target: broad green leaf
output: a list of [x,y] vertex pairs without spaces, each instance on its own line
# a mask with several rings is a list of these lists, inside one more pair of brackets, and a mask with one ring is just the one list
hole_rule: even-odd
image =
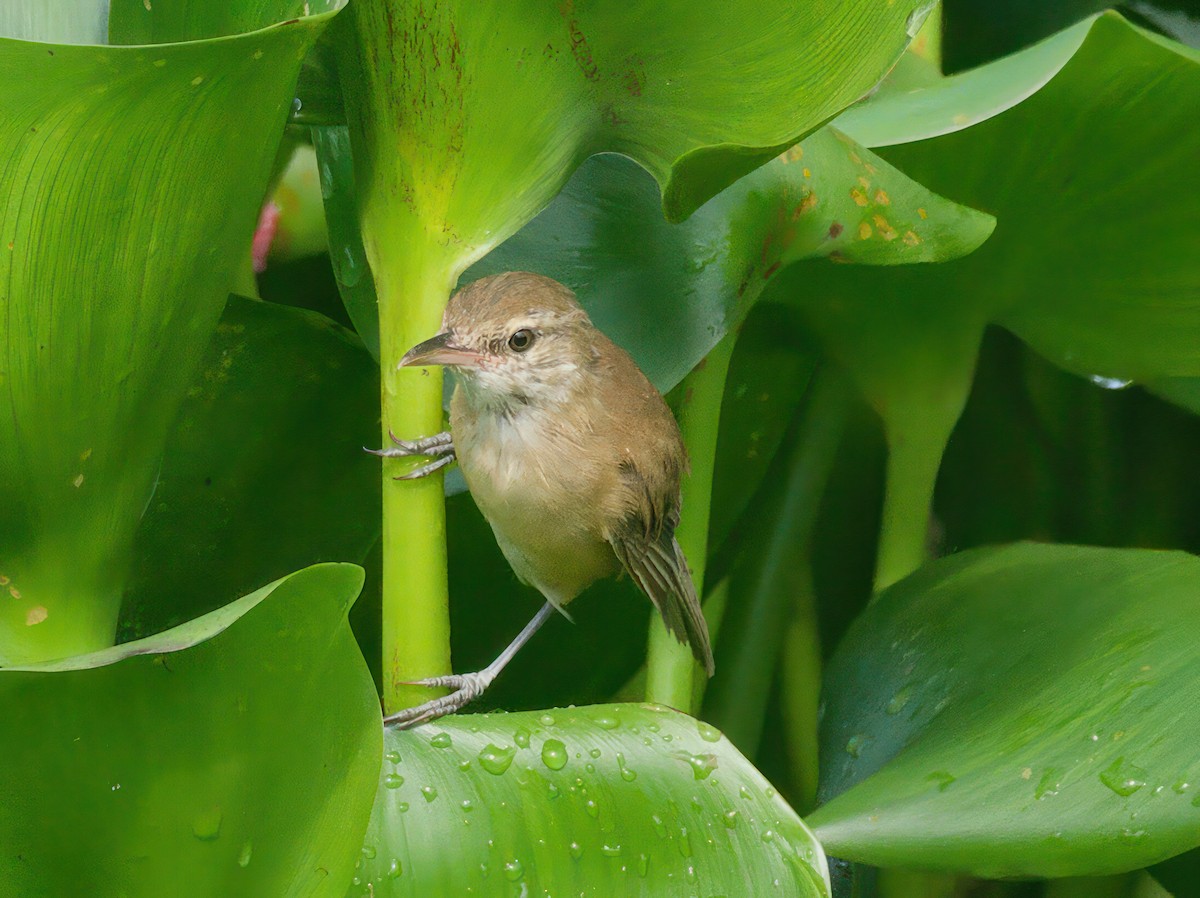
[[586,708],[501,715],[453,716],[410,732],[387,731],[378,795],[352,895],[390,896],[552,894],[829,896],[825,856],[801,820],[767,782],[717,730],[688,716],[654,705],[600,705]]
[[7,893],[31,896],[82,895],[339,895],[349,881],[369,816],[381,749],[377,697],[345,618],[362,582],[361,570],[351,565],[324,565],[300,571],[204,617],[154,637],[62,661],[0,671],[0,704],[5,722],[0,731],[0,878]]
[[126,591],[121,628],[128,637],[152,633],[205,613],[287,572],[318,561],[361,560],[378,536],[378,461],[361,450],[374,439],[379,370],[355,337],[316,313],[231,296],[195,384],[189,390],[167,443],[157,488],[136,535],[133,568]]
[[[680,225],[670,225],[655,214],[656,193],[648,177],[638,175],[634,163],[613,155],[590,159],[546,211],[466,273],[469,278],[512,269],[533,269],[562,281],[574,289],[595,323],[628,351],[661,391],[672,387],[699,362],[729,329],[738,325],[771,280],[797,262],[814,258],[881,266],[940,261],[970,253],[986,240],[995,223],[991,217],[938,197],[833,129],[824,129],[722,192]],[[799,266],[798,278],[810,278],[813,266]]]
[[[1021,54],[1021,65],[1045,64],[1048,82],[1028,99],[971,128],[885,149],[881,154],[912,177],[957,200],[993,212],[1002,224],[982,251],[954,265],[931,270],[917,297],[907,284],[878,284],[878,299],[912,305],[912,316],[939,319],[964,306],[1011,330],[1056,363],[1078,373],[1130,380],[1200,374],[1200,268],[1192,251],[1198,235],[1192,197],[1200,185],[1200,175],[1191,163],[1200,145],[1188,111],[1200,105],[1200,54],[1134,27],[1115,14],[1106,14]],[[840,124],[869,145],[920,136],[875,132],[876,125],[902,110],[925,109],[922,114],[952,122],[960,93],[983,94],[1010,80],[1019,63],[1013,58],[947,80],[945,88],[930,88],[928,105],[917,95],[884,100]],[[1084,39],[1065,66],[1058,57],[1084,34]]]
[[[330,16],[326,13],[282,26],[210,41],[131,47],[87,46],[0,39],[0,223],[0,572],[13,599],[0,605],[0,656],[14,662],[65,656],[111,643],[134,531],[153,490],[167,433],[188,384],[192,382],[252,233],[302,56]],[[16,5],[38,23],[58,23],[46,3],[24,0]]]
[[934,563],[882,594],[856,622],[826,670],[821,756],[823,805],[809,820],[831,854],[877,865],[956,870],[991,877],[1095,875],[1136,869],[1198,845],[1197,727],[1191,701],[1200,664],[1200,617],[1196,613],[1200,560],[1182,553],[1018,544],[963,553]]

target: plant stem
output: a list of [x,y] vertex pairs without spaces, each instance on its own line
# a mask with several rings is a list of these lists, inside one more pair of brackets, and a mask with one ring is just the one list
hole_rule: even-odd
[[[702,596],[707,553],[712,485],[721,408],[729,366],[737,336],[737,329],[729,331],[680,385],[682,399],[679,411],[680,429],[689,454],[691,470],[682,487],[682,519],[675,535],[689,563],[697,594]],[[646,694],[647,700],[688,712],[693,710],[693,678],[697,665],[689,649],[668,632],[657,616],[650,625]]]
[[850,389],[843,376],[825,366],[817,370],[753,501],[745,514],[749,519],[738,564],[734,569],[732,609],[726,625],[729,638],[721,646],[721,677],[715,682],[704,714],[749,756],[754,756],[761,734],[768,696],[797,594],[811,594],[809,552],[820,499],[841,438]]
[[876,594],[921,567],[928,557],[928,535],[934,490],[938,473],[950,430],[910,428],[901,433],[889,432],[889,449],[886,470],[886,486],[874,584]]
[[[414,481],[395,481],[394,477],[412,467],[410,459],[385,459],[383,463],[383,575],[382,588],[383,700],[387,714],[423,702],[436,694],[427,688],[404,685],[406,681],[450,673],[450,631],[443,476],[440,472]],[[455,277],[435,253],[423,254],[409,243],[410,252],[379,260],[374,267],[380,314],[380,343],[383,445],[389,445],[389,432],[410,440],[443,431],[442,374],[441,368],[397,369],[397,363],[409,347],[436,333]]]

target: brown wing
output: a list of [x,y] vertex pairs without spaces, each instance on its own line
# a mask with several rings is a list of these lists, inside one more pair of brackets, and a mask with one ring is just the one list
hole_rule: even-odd
[[640,521],[629,520],[621,533],[611,535],[609,541],[622,565],[659,611],[667,628],[680,642],[688,645],[696,659],[703,664],[708,675],[713,676],[714,665],[707,625],[682,551],[674,537],[674,526],[662,526],[656,535],[647,536]]

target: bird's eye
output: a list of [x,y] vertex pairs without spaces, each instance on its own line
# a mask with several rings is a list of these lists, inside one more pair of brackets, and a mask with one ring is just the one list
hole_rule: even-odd
[[524,352],[531,346],[534,340],[534,333],[529,329],[523,328],[513,333],[508,341],[508,345],[514,352]]

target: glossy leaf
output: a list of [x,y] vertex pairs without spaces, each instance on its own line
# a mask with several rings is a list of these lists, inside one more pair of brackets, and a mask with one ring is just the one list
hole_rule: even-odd
[[168,439],[158,484],[135,539],[134,562],[121,619],[125,637],[155,632],[207,612],[287,572],[318,561],[361,560],[378,536],[378,461],[361,450],[374,441],[378,370],[356,337],[315,313],[231,296],[196,383],[190,390]]
[[[52,44],[0,39],[0,210],[0,574],[9,580],[13,599],[0,606],[0,656],[15,661],[62,656],[111,643],[135,528],[151,495],[168,429],[196,372],[254,227],[302,56],[330,15],[325,13],[292,24],[211,41],[129,47]],[[18,13],[43,26],[22,32],[47,37],[63,21],[48,4],[22,0]]]
[[0,731],[0,793],[0,880],[11,895],[95,894],[208,896],[215,895],[338,895],[350,879],[369,814],[380,757],[380,728],[376,695],[345,618],[362,582],[361,570],[351,565],[324,565],[300,571],[204,617],[158,636],[58,662],[0,671],[0,703],[6,723]]
[[967,552],[933,563],[881,595],[855,623],[827,669],[821,754],[823,806],[809,819],[829,853],[877,865],[957,870],[990,877],[1096,875],[1139,868],[1197,845],[1196,720],[1190,709],[1200,663],[1200,617],[1196,613],[1200,560],[1181,553],[1020,544]]
[[[468,278],[514,269],[537,270],[572,286],[595,323],[630,353],[661,391],[675,386],[731,327],[738,325],[770,280],[798,261],[831,257],[840,262],[892,266],[951,259],[970,252],[986,240],[995,222],[990,217],[935,195],[837,132],[827,128],[728,188],[681,225],[669,225],[656,215],[654,185],[629,161],[612,155],[590,159],[554,202],[529,225],[471,269]],[[800,278],[810,277],[811,266],[802,266]]]
[[386,733],[384,762],[375,809],[365,842],[363,863],[350,895],[392,896],[608,893],[635,896],[697,894],[828,896],[829,890],[824,856],[799,817],[718,731],[685,715],[653,705],[600,705],[586,708],[500,715],[450,717],[414,731]]
[[[922,292],[941,301],[913,307],[913,317],[943,317],[952,308],[970,307],[1017,334],[1056,363],[1078,373],[1132,380],[1200,373],[1200,265],[1195,264],[1196,219],[1190,213],[1199,175],[1190,162],[1198,147],[1187,110],[1200,103],[1200,53],[1135,28],[1115,14],[1105,14],[1009,60],[949,79],[942,87],[881,101],[839,124],[869,145],[906,141],[881,153],[912,177],[962,202],[994,212],[1002,223],[985,249],[956,265],[927,270]],[[1044,65],[1047,83],[1026,100],[975,126],[947,134],[964,94],[983,95],[1010,81],[1017,67]],[[883,124],[911,112],[921,128],[903,133]],[[884,296],[894,296],[907,286],[878,284]],[[1083,38],[1064,66],[1060,56]]]

